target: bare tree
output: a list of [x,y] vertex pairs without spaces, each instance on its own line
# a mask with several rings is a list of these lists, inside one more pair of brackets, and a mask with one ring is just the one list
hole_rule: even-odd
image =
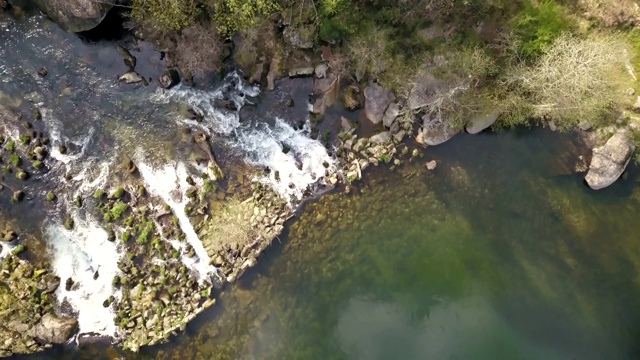
[[618,36],[597,34],[586,39],[565,35],[558,38],[533,66],[519,66],[507,76],[504,84],[523,95],[523,100],[531,102],[534,116],[540,117],[551,116],[559,126],[570,127],[582,121],[593,123],[602,118],[605,113],[620,107],[625,81],[632,80],[626,70],[629,59],[625,42]]

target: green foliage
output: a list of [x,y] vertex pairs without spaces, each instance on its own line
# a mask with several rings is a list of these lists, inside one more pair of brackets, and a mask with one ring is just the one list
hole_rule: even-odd
[[11,154],[9,157],[9,163],[15,167],[20,166],[21,162],[21,161],[20,157],[16,154]]
[[349,9],[350,1],[348,0],[320,0],[320,6],[321,12],[323,16],[332,16]]
[[518,39],[517,50],[521,56],[528,60],[533,60],[542,54],[546,48],[552,44],[555,39],[565,32],[570,30],[574,27],[569,20],[564,16],[564,11],[563,7],[552,0],[543,0],[536,4],[528,0],[521,12],[514,18],[513,23],[514,33]]
[[120,201],[117,201],[112,207],[110,211],[111,215],[114,220],[117,220],[121,218],[124,213],[128,208],[128,204],[124,203]]
[[195,0],[133,0],[131,6],[131,16],[135,21],[161,29],[168,29],[179,30],[189,25],[192,20],[195,16],[197,11]]
[[19,140],[20,138],[20,142],[24,145],[28,145],[31,141],[31,139],[30,135],[24,134],[22,135],[20,135]]
[[141,231],[136,240],[137,245],[138,244],[143,245],[148,243],[152,234],[154,230],[154,226],[152,222],[147,222],[145,225],[144,229]]
[[96,189],[98,190],[95,190],[94,195],[93,193],[94,198],[99,199],[101,199],[104,195],[105,194],[104,190],[100,189]]
[[251,1],[241,0],[219,0],[215,6],[214,19],[218,24],[218,31],[225,36],[230,36],[237,31],[246,30],[257,25],[260,18],[271,14],[281,9],[275,0],[255,0]]
[[4,147],[6,151],[13,152],[15,149],[15,141],[11,140],[8,140]]

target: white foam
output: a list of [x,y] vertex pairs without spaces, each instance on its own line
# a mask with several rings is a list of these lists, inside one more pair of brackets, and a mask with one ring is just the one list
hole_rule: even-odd
[[[318,141],[310,138],[305,130],[296,130],[280,118],[276,118],[275,125],[271,127],[264,127],[240,133],[234,146],[246,154],[246,160],[257,166],[265,166],[271,169],[269,174],[255,179],[270,186],[284,198],[290,201],[302,200],[305,191],[315,184],[324,182],[323,178],[326,174],[330,174],[336,171],[335,161],[328,153],[326,148]],[[283,153],[283,144],[291,149],[287,153]]]
[[[210,265],[210,259],[188,217],[185,212],[185,207],[188,201],[186,196],[186,192],[190,187],[186,180],[188,173],[185,165],[181,162],[169,163],[158,167],[154,167],[145,161],[143,157],[138,153],[138,157],[138,169],[148,190],[151,194],[162,198],[171,208],[174,215],[178,218],[180,227],[185,234],[185,240],[195,251],[197,258],[190,259],[184,256],[181,258],[185,265],[197,271],[201,280],[209,279],[212,274],[216,273],[216,268]],[[174,248],[179,248],[174,239],[171,243]]]
[[259,95],[259,87],[248,85],[236,71],[227,75],[224,81],[224,85],[213,91],[206,91],[185,87],[180,85],[166,91],[158,90],[150,99],[157,103],[167,103],[173,100],[189,104],[194,111],[204,116],[204,119],[213,132],[226,135],[232,134],[240,125],[239,112],[216,108],[215,101],[225,98],[233,102],[236,108],[239,109],[248,101],[246,96],[253,97]]
[[10,254],[14,247],[14,246],[11,245],[3,242],[1,245],[2,249],[0,249],[0,261],[1,261],[7,256]]
[[[53,116],[53,112],[48,109],[40,108],[42,119],[49,129],[49,135],[51,140],[52,146],[50,150],[50,156],[61,163],[68,164],[81,158],[85,155],[86,150],[95,132],[94,127],[89,127],[85,136],[81,137],[78,139],[70,139],[63,136],[61,132],[62,124],[60,120]],[[59,150],[60,145],[71,143],[81,148],[80,152],[73,154],[62,154]]]
[[[114,337],[119,337],[118,330],[114,322],[114,314],[110,308],[103,307],[103,302],[111,296],[119,298],[120,294],[112,286],[113,277],[120,273],[117,264],[123,255],[117,250],[115,243],[109,242],[107,233],[96,222],[89,218],[84,219],[76,215],[74,219],[75,224],[73,230],[69,231],[58,223],[53,222],[45,224],[44,230],[48,240],[48,244],[52,257],[51,263],[55,272],[61,279],[62,283],[57,289],[55,295],[59,302],[66,300],[78,314],[79,332],[84,333],[91,333]],[[66,290],[65,283],[68,278],[72,279],[75,285],[70,292]],[[94,280],[94,275],[97,270],[99,274],[98,278]]]
[[[254,179],[270,186],[285,199],[292,203],[302,199],[306,190],[318,183],[322,183],[325,175],[337,171],[336,161],[328,153],[326,149],[320,142],[309,137],[308,122],[305,130],[296,130],[282,119],[276,117],[274,126],[270,126],[265,123],[260,123],[258,128],[240,124],[239,113],[215,107],[215,100],[225,97],[233,101],[239,110],[247,101],[247,96],[258,96],[259,88],[250,86],[236,73],[232,73],[225,80],[225,85],[212,91],[206,91],[177,87],[165,92],[158,92],[152,97],[153,101],[165,103],[174,100],[188,103],[192,109],[204,116],[203,122],[197,124],[187,119],[178,119],[182,123],[201,128],[205,124],[212,132],[224,136],[227,141],[227,145],[233,148],[250,164],[260,167],[268,167],[272,170],[269,175]],[[291,149],[286,155],[283,151],[283,144]],[[233,87],[228,86],[230,82],[235,83]]]

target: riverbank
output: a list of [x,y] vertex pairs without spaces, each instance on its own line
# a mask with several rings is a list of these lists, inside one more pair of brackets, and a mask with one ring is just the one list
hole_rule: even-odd
[[[217,291],[226,282],[233,282],[247,269],[255,265],[259,255],[281,232],[299,202],[313,193],[308,187],[319,182],[331,186],[356,182],[368,168],[385,163],[395,169],[405,163],[424,162],[424,169],[439,166],[424,158],[420,145],[437,145],[451,138],[460,130],[421,114],[422,128],[417,130],[414,120],[391,91],[373,82],[343,81],[350,76],[340,70],[340,55],[327,46],[321,48],[322,59],[305,58],[304,53],[291,50],[276,51],[286,74],[311,77],[302,87],[313,90],[312,115],[306,124],[291,119],[277,120],[262,128],[259,110],[254,114],[256,131],[241,124],[252,116],[242,116],[257,96],[254,89],[239,78],[227,78],[217,90],[190,89],[183,85],[151,94],[143,106],[179,103],[178,122],[180,148],[188,148],[186,160],[168,151],[155,159],[148,159],[149,150],[136,152],[134,126],[130,132],[118,127],[100,147],[117,149],[98,176],[88,176],[75,168],[64,168],[63,164],[74,163],[78,168],[89,166],[80,161],[90,142],[71,145],[52,133],[50,113],[42,111],[42,128],[27,140],[24,136],[31,132],[29,125],[17,123],[5,133],[4,149],[16,182],[23,181],[19,162],[31,157],[33,170],[23,171],[35,181],[46,178],[48,169],[58,169],[56,181],[69,183],[56,191],[33,188],[25,193],[28,200],[47,205],[55,217],[41,235],[56,243],[41,258],[51,262],[62,283],[57,290],[58,311],[63,311],[65,296],[71,308],[68,315],[78,315],[81,332],[97,328],[97,335],[111,336],[128,350],[163,342],[183,329],[196,315],[213,304]],[[298,107],[306,119],[307,103],[291,97],[285,81],[281,80],[272,61],[270,68],[253,63],[245,77],[274,89],[282,101],[281,108]],[[34,109],[53,106],[55,96],[16,105],[18,97],[13,93],[13,106],[24,112],[26,106],[36,122],[38,116]],[[121,51],[127,71],[143,72],[145,60],[131,58],[133,49]],[[73,263],[79,259],[67,256],[80,247],[86,256],[80,264],[91,269],[83,272],[61,265],[66,261]],[[139,85],[123,85],[123,90],[114,91],[111,85],[104,87],[109,99],[119,92],[134,94],[150,93]],[[418,103],[434,89],[423,85],[410,93],[408,100]],[[246,168],[226,158],[235,149],[243,153]],[[10,160],[11,142],[25,145],[17,161]],[[60,75],[55,73],[40,75],[41,68],[34,68],[29,75],[36,79]],[[38,160],[36,147],[41,145],[52,157]],[[245,143],[219,148],[220,143],[232,141],[235,136]],[[86,309],[93,309],[100,314],[97,321],[87,319]],[[55,139],[50,146],[30,141],[50,137]],[[353,113],[336,109],[338,102],[353,110],[364,109]],[[96,250],[110,255],[98,260],[91,257]],[[65,86],[60,93],[71,97],[74,88]],[[565,171],[574,172],[575,167],[569,159]],[[155,66],[154,78],[159,78],[164,71]],[[20,189],[16,188],[5,200],[10,201]],[[62,107],[51,112],[60,116],[65,113]],[[146,142],[155,143],[154,135],[146,135]],[[44,161],[42,175],[35,161]],[[114,101],[115,107],[130,103]],[[37,94],[37,89],[19,89]]]

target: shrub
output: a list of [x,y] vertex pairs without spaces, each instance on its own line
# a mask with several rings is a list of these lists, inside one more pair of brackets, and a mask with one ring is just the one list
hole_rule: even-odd
[[200,74],[208,72],[216,72],[220,67],[224,49],[222,40],[218,32],[214,26],[207,26],[199,23],[190,26],[182,30],[180,37],[177,42],[177,46],[175,52],[175,61],[178,67],[183,73]]
[[530,1],[526,3],[524,9],[514,18],[513,23],[514,34],[519,39],[517,48],[519,55],[528,60],[532,60],[543,54],[546,48],[552,44],[556,38],[573,27],[570,21],[564,17],[564,9],[552,0],[544,0],[536,4]]
[[169,29],[178,30],[189,25],[196,14],[196,0],[133,0],[131,6],[131,15],[134,20],[145,25],[161,29]]
[[[631,78],[626,69],[626,64],[629,59],[627,52],[628,45],[621,36],[594,33],[589,38],[580,38],[568,35],[561,36],[548,48],[532,66],[519,66],[508,74],[505,84],[509,87],[505,92],[516,92],[519,100],[530,104],[531,115],[538,117],[551,117],[558,127],[566,129],[584,121],[594,125],[604,119],[622,106],[624,89]],[[514,104],[516,108],[524,106]]]
[[247,29],[256,26],[260,18],[271,14],[281,9],[275,0],[256,0],[252,1],[240,0],[219,0],[214,5],[214,19],[218,24],[218,31],[226,36],[230,36],[237,31]]

